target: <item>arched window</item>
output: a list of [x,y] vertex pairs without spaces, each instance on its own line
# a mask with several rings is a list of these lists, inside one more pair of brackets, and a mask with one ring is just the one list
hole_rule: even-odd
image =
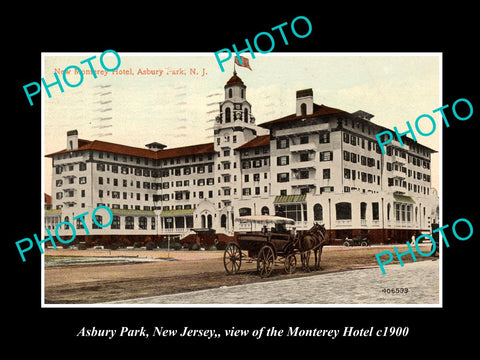
[[139,228],[145,230],[147,229],[147,218],[145,217],[140,217],[139,220]]
[[221,222],[220,226],[224,228],[226,227],[227,216],[224,214],[222,215],[221,216]]
[[228,106],[225,110],[225,122],[227,123],[231,122],[231,110]]
[[228,97],[231,98],[232,98],[232,89],[229,89],[228,93]]
[[101,215],[95,215],[95,220],[94,222],[92,218],[92,228],[96,229],[100,229],[100,227],[96,224],[98,224],[102,225],[103,223],[103,219]]
[[361,202],[360,205],[360,218],[361,220],[365,220],[366,219],[367,203],[363,202]]
[[[65,216],[64,221],[64,222],[68,223],[69,221],[69,217],[67,216]],[[66,224],[64,225],[64,229],[68,229],[70,227],[68,226],[70,225]]]
[[120,229],[120,216],[113,216],[113,220],[112,222],[111,229]]
[[351,203],[345,202],[341,202],[336,204],[336,219],[339,220],[352,220]]
[[205,215],[201,215],[201,226],[202,228],[206,228],[206,219]]
[[391,205],[389,202],[387,205],[387,220],[390,220],[390,217]]
[[244,120],[247,124],[248,122],[248,110],[246,107],[244,110]]
[[307,113],[307,105],[304,103],[302,103],[301,106],[301,115],[306,115]]
[[209,229],[212,228],[212,216],[210,213],[207,217],[207,226]]
[[321,204],[316,203],[318,204],[315,204],[313,209],[314,211],[314,221],[322,221],[323,219],[323,209],[321,205]]
[[83,223],[81,218],[77,218],[76,225],[76,229],[84,229]]
[[266,206],[265,206],[261,208],[261,214],[264,215],[269,215],[269,208]]
[[125,229],[134,229],[134,218],[131,216],[127,216],[126,219]]

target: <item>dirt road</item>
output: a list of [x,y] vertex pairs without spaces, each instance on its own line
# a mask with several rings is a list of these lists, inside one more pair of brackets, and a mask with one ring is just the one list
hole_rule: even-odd
[[[166,251],[129,251],[87,250],[83,251],[59,249],[47,249],[46,257],[98,256],[127,257],[138,256],[137,260],[143,259],[156,261],[111,264],[93,264],[49,266],[44,269],[45,304],[89,304],[176,293],[226,286],[293,278],[319,274],[373,267],[378,267],[375,255],[388,249],[392,250],[392,246],[350,247],[326,246],[323,251],[321,270],[308,273],[303,272],[298,261],[295,274],[286,274],[283,269],[283,264],[277,264],[270,278],[262,279],[256,273],[256,262],[248,262],[244,259],[239,273],[234,275],[226,275],[223,265],[223,251],[174,251],[169,253],[169,259]],[[401,245],[396,245],[400,252],[406,251],[408,247]],[[410,255],[403,258],[404,262],[412,261]],[[428,259],[418,255],[417,261]],[[427,252],[429,244],[421,250]],[[392,264],[399,262],[394,260]]]

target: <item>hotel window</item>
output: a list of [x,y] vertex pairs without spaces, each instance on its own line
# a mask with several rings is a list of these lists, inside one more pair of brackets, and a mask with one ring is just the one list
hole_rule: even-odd
[[[81,171],[85,171],[87,167],[85,163],[80,163],[79,166],[79,170]],[[112,168],[113,170],[113,167]]]
[[254,174],[253,175],[253,181],[259,181],[260,179],[260,174],[258,173]]
[[307,153],[300,153],[300,162],[301,162],[309,161],[310,159],[309,158],[309,154]]
[[323,169],[323,179],[330,179],[330,170],[329,168],[327,169]]
[[120,229],[120,217],[118,216],[113,216],[113,220],[111,225],[111,229]]
[[275,215],[278,216],[286,217],[292,219],[296,221],[306,221],[307,219],[307,211],[306,206],[302,206],[304,205],[300,203],[296,204],[280,205],[275,205]]
[[231,110],[228,106],[225,110],[225,122],[227,123],[231,122]]
[[97,171],[105,171],[105,164],[101,163],[97,163]]
[[351,220],[352,218],[351,203],[345,202],[341,202],[336,204],[335,203],[336,215],[336,219],[339,220]]
[[379,203],[377,202],[373,202],[372,205],[372,220],[379,220]]
[[128,229],[133,230],[134,228],[134,218],[131,216],[127,216],[126,218],[125,229]]
[[260,195],[260,187],[255,187],[255,195]]
[[334,191],[334,187],[332,186],[326,186],[324,187],[320,187],[320,194],[325,193],[333,192]]
[[319,135],[319,143],[329,143],[330,141],[330,133],[328,132],[324,132]]
[[147,229],[147,218],[145,217],[140,217],[139,220],[139,228],[145,230]]
[[277,176],[277,182],[288,182],[289,180],[289,173],[278,173]]
[[63,185],[63,180],[56,180],[56,186],[59,187]]
[[343,140],[345,143],[349,143],[350,137],[348,133],[343,133]]
[[251,188],[243,188],[242,191],[242,195],[246,196],[251,195]]
[[309,137],[307,136],[301,136],[300,139],[300,144],[307,144],[309,141]]
[[351,173],[350,169],[346,169],[345,167],[344,172],[344,178],[346,179],[350,179],[351,175]]
[[284,149],[289,147],[289,139],[284,138],[282,139],[277,139],[277,149]]
[[253,160],[253,167],[256,168],[261,167],[262,163],[260,159],[255,159],[257,160]]
[[325,151],[320,153],[320,161],[332,161],[333,159],[333,152],[331,151]]
[[307,179],[309,178],[309,174],[310,174],[308,170],[303,170],[299,171],[299,173],[298,178],[301,179]]

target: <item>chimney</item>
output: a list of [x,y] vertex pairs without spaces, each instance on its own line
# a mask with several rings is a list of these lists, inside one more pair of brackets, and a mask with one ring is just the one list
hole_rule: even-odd
[[75,128],[75,130],[71,130],[67,132],[67,150],[77,150],[78,148],[78,132]]
[[297,116],[308,115],[313,114],[313,91],[310,87],[309,89],[299,90],[296,93],[296,114]]

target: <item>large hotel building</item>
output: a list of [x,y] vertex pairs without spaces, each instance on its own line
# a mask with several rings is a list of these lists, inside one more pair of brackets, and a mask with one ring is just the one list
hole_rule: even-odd
[[[381,151],[374,135],[388,129],[371,121],[372,115],[362,111],[351,113],[338,109],[314,103],[312,89],[299,90],[296,94],[296,111],[292,114],[256,125],[244,82],[234,73],[224,86],[225,100],[220,103],[214,127],[214,142],[169,149],[166,145],[154,141],[141,148],[94,140],[82,140],[76,130],[67,132],[66,149],[45,155],[52,159],[51,209],[45,210],[45,228],[54,229],[61,222],[68,221],[75,225],[77,238],[92,241],[98,238],[133,242],[146,240],[160,241],[168,237],[180,239],[195,233],[210,232],[227,241],[240,231],[249,230],[250,226],[239,221],[239,216],[267,214],[284,216],[296,220],[296,230],[309,229],[315,221],[324,224],[332,241],[358,235],[367,235],[372,243],[405,242],[416,232],[428,232],[432,222],[438,222],[439,199],[436,190],[431,187],[431,154],[435,151],[408,138],[403,138],[404,146],[395,140],[388,145],[385,156]],[[113,221],[109,227],[101,228],[92,223],[87,236],[81,219],[71,220],[77,215],[94,210],[99,205],[107,205],[113,213]],[[71,228],[62,226],[59,232],[69,239]],[[108,221],[97,215],[98,222]]]

